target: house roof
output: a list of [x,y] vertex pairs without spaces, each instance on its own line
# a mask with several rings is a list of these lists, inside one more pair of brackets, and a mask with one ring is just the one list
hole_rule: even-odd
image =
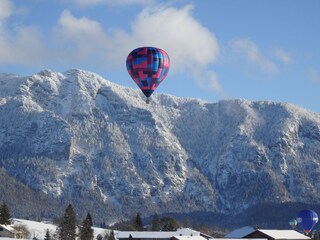
[[261,232],[271,237],[271,238],[278,239],[289,239],[306,240],[310,240],[310,238],[309,237],[302,234],[294,230],[273,230],[261,229],[256,230],[260,232]]
[[229,233],[224,237],[226,238],[242,238],[247,235],[255,231],[256,229],[250,226],[246,226],[238,229],[235,229],[235,230]]
[[4,225],[0,224],[0,228],[1,227],[6,230],[12,233],[16,234],[19,232],[11,226],[9,225]]
[[[182,228],[184,229],[179,229],[176,231],[161,231],[157,232],[141,231],[115,231],[115,238],[118,239],[127,238],[131,235],[132,238],[141,238],[139,239],[148,238],[155,238],[155,236],[159,239],[163,238],[164,239],[170,238],[174,236],[200,236],[200,232],[187,228]],[[204,240],[205,238],[200,239]],[[188,240],[192,240],[194,239],[190,239]]]
[[278,230],[260,229],[256,229],[252,227],[248,226],[247,226],[235,230],[229,233],[224,237],[227,238],[244,238],[250,234],[256,231],[262,232],[263,233],[275,239],[288,239],[295,240],[293,239],[302,240],[309,240],[310,238],[294,230]]
[[[214,240],[253,240],[253,238],[213,238],[215,239],[211,239]],[[266,238],[254,238],[254,240],[269,240]]]
[[175,239],[180,240],[205,240],[207,239],[201,236],[174,236]]

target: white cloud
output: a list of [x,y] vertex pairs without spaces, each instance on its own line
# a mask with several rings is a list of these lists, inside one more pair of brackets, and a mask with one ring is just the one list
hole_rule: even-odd
[[0,29],[0,62],[15,64],[30,65],[38,65],[42,63],[46,55],[46,51],[41,39],[41,35],[39,31],[34,27],[25,27],[16,28],[12,34],[4,29]]
[[[36,27],[22,26],[16,29],[7,29],[0,26],[0,62],[16,64],[29,65],[46,64],[73,67],[104,67],[111,67],[124,68],[124,63],[128,54],[132,49],[143,46],[155,46],[163,49],[170,55],[171,65],[170,74],[187,73],[196,81],[199,86],[217,92],[221,92],[222,88],[215,73],[210,70],[210,65],[216,60],[219,53],[218,43],[213,33],[199,23],[192,15],[192,6],[188,5],[180,9],[166,6],[148,7],[140,12],[130,25],[130,32],[122,29],[106,29],[97,21],[84,17],[75,17],[69,10],[64,10],[57,21],[57,25],[53,28],[52,35],[43,40],[41,33]],[[7,0],[0,0],[2,6],[9,6]],[[125,4],[130,2],[125,0],[117,2]],[[99,0],[93,0],[92,3],[103,3]],[[87,0],[78,0],[85,4]],[[4,19],[10,15],[2,15]],[[145,1],[137,0],[136,3]],[[7,12],[12,13],[13,9]]]
[[316,70],[318,69],[313,68],[309,68],[307,71],[307,73],[310,79],[316,82],[320,83],[320,71]]
[[217,58],[219,51],[219,47],[215,36],[199,23],[191,14],[192,6],[188,5],[181,9],[160,7],[152,9],[148,8],[143,11],[132,25],[133,38],[141,44],[159,46],[166,50],[170,56],[173,63],[173,71],[185,71],[186,68],[193,69],[191,68],[205,67]]
[[65,10],[62,13],[58,21],[58,25],[54,31],[56,38],[56,42],[61,49],[56,53],[60,55],[60,59],[63,58],[69,61],[71,57],[73,61],[80,62],[84,62],[97,61],[101,56],[105,50],[105,46],[108,42],[107,36],[98,22],[89,19],[84,17],[80,18],[74,17],[69,11]]
[[79,65],[86,66],[89,68],[92,66],[97,67],[116,67],[114,68],[124,67],[124,62],[130,50],[131,52],[133,45],[133,41],[131,36],[121,30],[115,30],[108,32],[104,30],[100,23],[91,19],[83,17],[78,18],[74,16],[68,10],[62,11],[62,13],[58,21],[58,25],[54,30],[54,37],[57,50],[54,57],[59,61],[61,65],[65,64],[69,66],[71,61],[75,67],[79,67]]
[[290,54],[286,52],[282,49],[278,48],[274,48],[272,51],[273,56],[280,60],[281,61],[286,64],[290,64],[294,61],[293,60]]
[[[127,32],[121,29],[114,29],[111,31],[104,31],[98,22],[85,18],[76,18],[68,11],[64,11],[61,15],[59,21],[59,25],[55,30],[57,40],[61,46],[65,46],[67,41],[72,48],[73,54],[67,54],[74,57],[76,62],[85,61],[92,63],[108,65],[123,67],[123,64],[128,54],[132,49],[143,46],[155,46],[163,49],[169,54],[172,65],[170,72],[172,74],[182,72],[182,73],[189,72],[200,86],[210,87],[213,91],[221,91],[221,87],[215,74],[209,70],[209,65],[216,60],[219,52],[219,47],[215,36],[204,27],[195,19],[191,15],[192,6],[188,5],[181,9],[166,7],[147,8],[143,10],[131,24],[131,31]],[[202,78],[198,73],[202,72],[210,78]]]
[[233,49],[248,61],[256,65],[262,70],[268,73],[273,73],[277,72],[277,66],[269,59],[263,55],[258,47],[252,40],[248,39],[236,39],[231,42],[231,45]]
[[143,5],[152,4],[155,2],[152,0],[72,0],[73,4],[74,4],[77,6],[83,7],[90,6],[104,5],[119,6],[130,5],[139,4]]
[[168,52],[172,64],[171,73],[189,72],[200,87],[211,90],[217,93],[222,92],[222,88],[215,73],[209,69],[209,65],[217,59],[219,52],[219,46],[214,34],[209,31],[196,20],[191,14],[193,8],[190,4],[181,9],[169,7],[147,8],[139,14],[138,18],[132,23],[132,36],[135,42],[145,45],[156,46],[164,49]]
[[2,21],[9,17],[13,14],[14,7],[11,1],[9,0],[0,0],[0,23],[1,25],[1,21]]
[[30,65],[34,66],[43,63],[43,59],[46,54],[46,50],[41,37],[41,34],[37,28],[32,26],[20,26],[12,29],[8,29],[6,25],[6,19],[13,15],[24,13],[24,9],[19,9],[14,6],[13,1],[7,0],[0,0],[0,63],[18,64],[25,65]]

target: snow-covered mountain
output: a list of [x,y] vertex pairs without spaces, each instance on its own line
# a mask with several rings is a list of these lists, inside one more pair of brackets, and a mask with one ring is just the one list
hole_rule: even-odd
[[[114,84],[93,73],[80,70],[70,70],[64,73],[59,73],[46,70],[32,76],[24,77],[0,73],[0,163],[1,171],[22,183],[34,192],[43,194],[41,198],[62,203],[72,202],[81,213],[90,211],[94,218],[99,217],[111,221],[139,212],[146,216],[153,213],[176,212],[209,211],[227,214],[239,213],[255,204],[269,203],[301,202],[320,205],[320,158],[320,115],[286,103],[264,102],[252,102],[244,100],[231,100],[210,103],[195,99],[179,98],[163,94],[153,94],[150,104],[146,104],[139,90],[135,90]],[[1,199],[6,200],[6,195],[1,193]]]

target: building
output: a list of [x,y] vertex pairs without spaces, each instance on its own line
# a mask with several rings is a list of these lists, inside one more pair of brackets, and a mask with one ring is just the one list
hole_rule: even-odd
[[238,229],[235,229],[235,230],[228,233],[224,238],[232,239],[237,238],[242,238],[247,235],[255,231],[256,229],[254,227],[248,226],[243,227]]
[[200,233],[200,232],[187,228],[182,228],[184,229],[179,229],[176,231],[161,231],[157,232],[145,231],[114,231],[115,237],[116,240],[207,240],[212,237]]
[[279,230],[259,229],[251,227],[242,227],[244,228],[237,229],[231,232],[225,236],[225,238],[232,239],[238,238],[245,239],[258,239],[277,240],[310,240],[310,238],[294,230]]
[[243,237],[246,238],[265,238],[269,240],[310,240],[311,238],[294,230],[272,230],[258,229],[253,232]]
[[21,234],[11,226],[9,225],[0,225],[0,237],[15,238],[21,238]]
[[200,235],[198,236],[174,236],[169,239],[171,240],[207,240],[206,238]]

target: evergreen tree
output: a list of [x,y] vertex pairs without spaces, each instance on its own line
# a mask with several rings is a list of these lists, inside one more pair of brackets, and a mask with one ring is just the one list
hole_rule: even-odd
[[103,238],[101,234],[98,234],[96,238],[98,240],[103,240]]
[[139,213],[138,212],[134,221],[134,228],[138,231],[143,231],[143,225],[142,220]]
[[107,240],[115,240],[114,231],[112,230],[108,236]]
[[161,231],[175,231],[179,228],[179,224],[176,219],[175,219],[171,217],[165,217],[161,219],[160,222],[161,227]]
[[188,217],[184,219],[183,223],[183,227],[186,228],[192,228],[193,227],[192,220],[192,219]]
[[160,229],[160,222],[158,214],[155,214],[152,219],[151,227],[151,231],[159,231]]
[[59,239],[62,240],[75,240],[76,236],[76,217],[75,212],[71,204],[69,204],[65,211],[64,218],[63,216],[62,222],[59,226]]
[[10,225],[11,223],[11,218],[7,204],[4,202],[3,202],[0,208],[0,224],[6,225]]
[[91,216],[88,212],[87,216],[83,222],[83,223],[80,229],[80,240],[93,240],[94,236],[92,226],[93,225]]
[[46,231],[46,232],[44,240],[51,240],[51,236],[48,228]]

